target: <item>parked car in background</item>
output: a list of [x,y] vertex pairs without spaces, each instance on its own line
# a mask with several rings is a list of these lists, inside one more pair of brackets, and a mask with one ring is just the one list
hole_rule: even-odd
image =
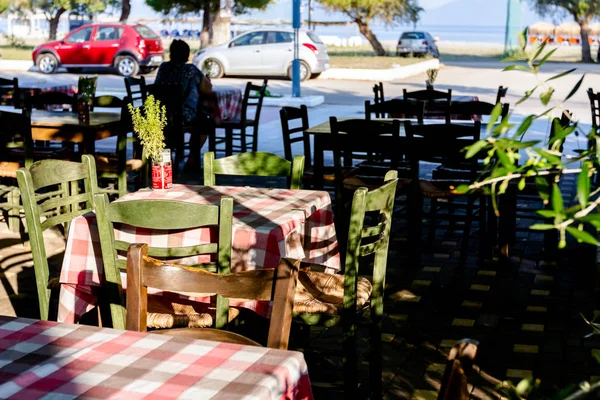
[[48,74],[55,73],[59,66],[64,66],[69,71],[73,71],[86,67],[104,67],[115,68],[122,76],[131,76],[140,73],[149,73],[158,67],[164,60],[164,50],[160,37],[149,28],[143,25],[103,24],[90,24],[81,27],[69,33],[63,40],[48,42],[36,47],[33,51],[32,56],[34,62],[41,72]]
[[419,56],[431,55],[436,58],[439,58],[439,51],[435,40],[428,32],[416,31],[411,32],[403,32],[398,41],[396,55],[405,57],[410,55]]
[[[200,70],[205,63],[208,67],[204,68],[211,79],[219,78],[224,75],[287,76],[291,79],[292,73],[292,62],[294,58],[294,34],[292,29],[280,28],[264,28],[250,31],[236,37],[225,44],[198,51],[193,58],[194,63]],[[316,33],[301,29],[299,39],[300,76],[302,81],[309,79],[316,76],[329,68],[330,62],[326,47]]]

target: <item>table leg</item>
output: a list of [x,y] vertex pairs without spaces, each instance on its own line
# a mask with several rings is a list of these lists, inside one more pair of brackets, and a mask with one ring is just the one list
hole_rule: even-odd
[[313,184],[315,189],[323,189],[324,183],[323,175],[324,167],[324,148],[323,137],[320,135],[314,135],[314,169]]

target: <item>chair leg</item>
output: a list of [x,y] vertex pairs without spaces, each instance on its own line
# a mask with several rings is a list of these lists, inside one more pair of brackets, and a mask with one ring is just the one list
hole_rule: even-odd
[[243,153],[247,152],[246,130],[245,127],[245,126],[242,126],[240,130],[240,141],[241,153]]
[[482,263],[486,260],[486,252],[488,247],[487,238],[488,237],[487,230],[487,204],[486,197],[482,194],[479,198],[479,224],[480,232],[479,255],[479,262]]
[[252,137],[253,135],[252,150],[253,152],[257,152],[258,140],[258,122],[253,128],[253,132]]
[[346,398],[354,398],[357,392],[358,382],[358,365],[356,343],[357,343],[356,336],[356,327],[354,321],[344,328],[343,348],[344,358],[344,392]]
[[[20,208],[10,208],[7,213],[8,217],[8,226],[11,232],[16,233],[20,233],[20,225],[21,221],[20,216]],[[20,205],[20,194],[19,190],[15,188],[9,192],[7,196],[8,198],[8,203],[11,205]]]
[[466,211],[465,216],[465,223],[461,248],[460,257],[460,265],[462,266],[465,264],[467,256],[468,244],[472,222],[473,214],[474,196],[469,196],[467,203]]
[[430,202],[429,223],[428,242],[431,247],[433,247],[435,243],[435,237],[437,218],[437,206],[438,206],[436,198],[432,198]]
[[383,394],[382,375],[383,370],[382,353],[382,331],[380,322],[373,322],[371,325],[371,349],[369,363],[370,397],[371,400],[377,399],[381,399]]
[[118,192],[118,196],[121,197],[128,193],[127,182],[127,174],[126,169],[125,171],[121,171],[119,174],[117,183],[118,187],[117,186]]
[[233,148],[232,150],[233,144],[233,132],[231,129],[227,129],[226,128],[225,133],[226,138],[225,139],[226,143],[225,150],[226,156],[231,156],[232,154]]

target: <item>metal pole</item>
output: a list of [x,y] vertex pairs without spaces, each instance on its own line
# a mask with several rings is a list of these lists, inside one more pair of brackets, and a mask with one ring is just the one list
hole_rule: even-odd
[[300,80],[300,71],[299,48],[299,30],[301,26],[301,0],[293,0],[293,17],[294,39],[294,59],[292,65],[292,97],[301,97]]
[[311,22],[313,10],[312,5],[312,0],[308,0],[308,30],[311,30]]
[[505,41],[504,52],[505,56],[510,54],[513,51],[519,47],[518,34],[521,30],[521,20],[522,0],[507,0],[507,18],[505,36]]

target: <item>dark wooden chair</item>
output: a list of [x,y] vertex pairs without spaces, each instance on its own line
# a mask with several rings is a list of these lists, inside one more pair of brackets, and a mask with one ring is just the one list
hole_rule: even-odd
[[215,154],[207,151],[204,155],[204,185],[211,186],[216,186],[216,175],[267,177],[284,177],[288,179],[289,188],[297,190],[302,189],[302,180],[304,165],[304,156],[295,156],[293,161],[291,162],[274,154],[263,152],[248,152],[218,159],[215,159]]
[[[93,109],[99,111],[117,108],[121,110],[121,121],[117,138],[117,144],[114,152],[96,152],[95,157],[99,181],[109,181],[109,187],[100,188],[98,192],[121,197],[128,193],[127,182],[128,174],[132,173],[138,175],[138,187],[144,187],[148,185],[149,168],[150,164],[143,154],[143,150],[135,134],[129,135],[133,130],[131,115],[127,107],[130,102],[127,97],[123,100],[114,96],[106,95],[93,98]],[[128,143],[133,143],[133,154],[132,158],[127,158],[127,147]]]
[[[187,266],[209,269],[214,272],[228,272],[230,268],[232,237],[232,211],[233,203],[231,198],[223,197],[219,205],[204,205],[172,200],[135,200],[109,203],[107,194],[98,194],[94,197],[107,289],[107,296],[110,306],[110,315],[104,311],[104,319],[112,318],[112,327],[119,329],[125,329],[125,309],[123,304],[120,273],[125,270],[126,264],[124,259],[120,258],[132,243],[114,238],[114,225],[118,224],[136,228],[160,230],[185,230],[202,228],[218,230],[218,234],[212,235],[210,243],[187,246],[183,245],[151,246],[148,251],[151,256],[166,261],[170,261],[202,256],[208,258],[207,262]],[[209,327],[215,322],[214,310],[210,310],[207,304],[182,300],[176,300],[163,296],[152,296],[150,314],[145,326],[157,329],[189,326],[196,327]],[[231,309],[230,318],[237,317]],[[224,323],[219,320],[218,327]]]
[[[305,188],[310,188],[314,187],[314,169],[312,163],[312,157],[310,137],[303,133],[310,127],[309,123],[308,110],[304,104],[300,108],[292,107],[283,107],[280,111],[280,117],[282,129],[285,159],[289,161],[293,161],[293,144],[302,142],[304,158],[305,158],[304,167],[303,183]],[[333,187],[335,180],[335,172],[333,166],[325,166],[322,171],[323,175],[323,180],[325,187]],[[352,175],[354,168],[344,168],[342,172],[345,178]],[[290,127],[291,124],[295,124],[295,127]]]
[[[274,302],[270,320],[267,347],[287,350],[292,317],[293,300],[296,287],[299,262],[282,259],[277,269],[266,269],[231,273],[227,270],[217,274],[202,269],[170,264],[148,257],[148,246],[144,244],[134,244],[129,249],[127,255],[127,310],[126,329],[136,331],[146,331],[148,316],[148,300],[147,291],[148,287],[174,292],[195,292],[216,293],[221,301],[217,301],[217,326],[220,315],[225,320],[228,313],[228,298],[269,301]],[[182,328],[154,331],[165,335],[181,336],[239,344],[261,346],[257,342],[235,333],[224,330],[205,328]]]
[[5,220],[10,230],[15,233],[20,232],[20,228],[22,227],[20,215],[22,209],[20,199],[20,194],[16,180],[16,173],[17,169],[24,166],[29,168],[33,162],[33,142],[31,136],[31,130],[30,111],[24,108],[21,113],[15,113],[0,111],[0,197],[3,201],[0,205],[0,209],[5,212]]
[[[363,320],[370,326],[370,355],[369,359],[371,399],[382,398],[382,374],[381,329],[383,317],[383,304],[388,251],[394,204],[398,180],[396,171],[388,171],[381,186],[369,192],[366,188],[358,188],[353,196],[344,262],[344,275],[336,275],[311,271],[300,271],[294,304],[294,320],[307,325],[319,325],[329,327],[339,325],[343,326],[344,378],[344,386],[345,398],[357,398],[358,382],[357,322]],[[372,276],[368,278],[360,276],[359,266],[362,258],[374,255]],[[371,220],[367,215],[374,216]]]
[[425,109],[425,118],[433,118],[444,117],[445,121],[450,121],[450,114],[449,110],[452,98],[452,91],[450,88],[447,92],[434,90],[422,90],[410,92],[403,88],[403,100],[423,101],[426,102]]
[[19,87],[19,82],[17,77],[10,79],[4,78],[0,78],[0,95],[3,100],[10,99],[9,105],[11,105],[16,108],[21,108],[21,93]]
[[503,101],[501,100],[506,97],[508,89],[508,87],[499,86],[497,93],[495,104],[496,104]]
[[[81,163],[58,160],[44,160],[33,163],[30,168],[19,168],[16,172],[17,179],[23,204],[31,247],[39,303],[40,319],[48,321],[50,310],[50,299],[51,289],[59,289],[58,276],[51,279],[46,248],[42,232],[54,227],[60,227],[66,233],[68,229],[69,222],[74,218],[88,213],[94,210],[93,196],[96,192],[97,186],[94,158],[90,155],[83,155]],[[58,310],[52,310],[53,314]]]
[[375,118],[396,118],[401,116],[403,118],[413,118],[417,119],[419,123],[423,122],[425,110],[425,102],[407,100],[397,99],[390,100],[373,104],[369,101],[365,101],[365,118],[370,120],[374,113]]
[[464,339],[456,343],[451,349],[447,361],[437,399],[440,400],[467,400],[471,399],[470,392],[468,385],[468,376],[472,373],[479,342],[469,339]]
[[[225,121],[215,126],[216,129],[223,129],[225,132],[225,136],[217,136],[216,133],[209,138],[209,150],[215,152],[224,152],[228,156],[234,153],[243,153],[247,151],[251,151],[256,152],[258,145],[258,134],[260,115],[268,81],[265,79],[262,85],[258,86],[248,82],[245,89],[242,103],[241,118],[238,120]],[[254,114],[251,118],[249,112],[254,108]],[[224,144],[225,148],[216,148],[220,144]],[[250,127],[252,129],[252,133],[247,132]],[[246,140],[250,135],[251,141]]]
[[[414,228],[413,232],[409,232],[415,243],[420,243],[422,220],[421,215],[423,208],[423,198],[430,199],[429,228],[429,242],[433,243],[437,226],[438,212],[442,199],[449,205],[449,210],[446,216],[451,222],[451,229],[455,226],[453,221],[464,220],[462,245],[460,256],[460,265],[465,264],[472,222],[475,216],[475,200],[479,201],[478,208],[480,220],[480,253],[482,257],[485,250],[486,200],[482,193],[467,195],[456,192],[456,187],[473,181],[477,178],[479,169],[478,156],[465,161],[463,148],[477,142],[480,137],[481,124],[478,120],[472,125],[437,124],[425,125],[414,125],[409,121],[405,121],[405,128],[412,181],[419,184],[413,186],[414,192],[410,192],[413,197],[411,216],[417,219],[410,225]],[[448,178],[440,176],[430,180],[422,179],[420,175],[420,161],[440,164],[461,171],[461,177],[452,176]],[[451,211],[458,206],[466,208],[463,216]],[[466,204],[457,205],[455,200],[466,197]],[[420,251],[415,245],[415,250]]]
[[373,86],[374,98],[374,104],[385,102],[384,90],[382,82],[379,82]]
[[124,80],[128,99],[129,97],[135,106],[143,105],[146,99],[148,94],[148,90],[144,76],[140,76],[139,78],[131,77],[125,77]]
[[[351,217],[347,214],[350,210],[348,203],[353,192],[362,187],[374,189],[380,186],[384,181],[386,174],[391,170],[402,174],[402,178],[397,183],[398,191],[404,192],[411,180],[403,178],[409,175],[410,169],[401,169],[400,164],[401,155],[400,150],[400,121],[383,121],[359,119],[338,120],[334,117],[330,117],[331,132],[334,144],[333,148],[335,177],[335,194],[334,198],[336,229],[342,244],[347,230],[346,222]],[[352,176],[344,177],[343,168],[353,167],[357,166]],[[377,163],[373,163],[371,156],[374,152],[378,154]]]

